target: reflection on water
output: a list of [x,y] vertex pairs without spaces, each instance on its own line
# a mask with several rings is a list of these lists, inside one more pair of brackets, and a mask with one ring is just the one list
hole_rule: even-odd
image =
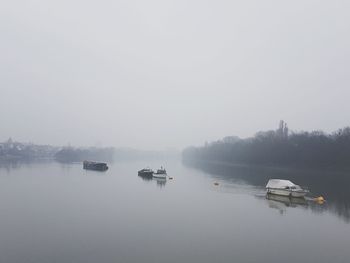
[[296,198],[284,196],[275,195],[271,194],[266,194],[266,198],[269,206],[271,208],[278,209],[281,214],[285,214],[287,210],[288,207],[296,207],[300,206],[307,207],[308,203],[306,199],[304,198]]
[[162,187],[164,187],[167,181],[165,178],[156,178],[152,179],[155,180],[157,184],[157,186]]
[[147,182],[156,182],[156,185],[160,187],[161,188],[165,186],[167,181],[167,179],[165,178],[156,178],[152,176],[144,175],[138,175],[138,177],[139,177],[143,180]]
[[139,177],[143,180],[147,182],[149,182],[153,180],[153,176],[146,176],[140,175],[138,174]]
[[[300,185],[305,186],[311,191],[310,195],[311,197],[322,196],[326,199],[326,203],[321,206],[309,206],[312,210],[318,213],[324,210],[330,211],[343,219],[347,222],[350,222],[350,193],[349,189],[350,181],[350,172],[341,170],[327,169],[320,170],[318,169],[300,169],[292,168],[270,167],[262,167],[242,165],[231,165],[214,163],[194,162],[183,162],[186,166],[201,170],[213,177],[228,182],[238,183],[241,182],[264,189],[265,186],[268,180],[273,178],[284,179],[288,179]],[[289,201],[284,203],[290,203]]]
[[9,160],[7,161],[0,161],[0,170],[5,171],[8,173],[13,169],[17,169],[24,166],[30,167],[31,166],[33,162],[32,161],[24,160]]

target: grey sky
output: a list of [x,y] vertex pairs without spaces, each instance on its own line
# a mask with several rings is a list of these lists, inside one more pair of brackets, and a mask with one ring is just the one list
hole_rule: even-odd
[[191,0],[107,1],[71,0],[67,1],[29,0],[17,1],[2,1],[0,9],[0,141],[12,136],[15,140],[62,145],[108,145],[155,149],[201,144],[227,135],[250,136],[259,130],[276,128],[280,119],[286,120],[292,130],[321,129],[331,131],[349,124],[350,116],[350,1],[266,1],[198,1]]

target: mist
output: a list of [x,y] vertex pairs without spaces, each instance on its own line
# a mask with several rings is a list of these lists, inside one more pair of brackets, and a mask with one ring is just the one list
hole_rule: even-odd
[[350,3],[346,1],[118,1],[48,1],[9,1],[2,3],[0,11],[0,118],[1,122],[0,141],[12,136],[15,140],[45,144],[62,145],[130,147],[148,149],[182,148],[189,145],[197,145],[229,135],[249,137],[259,130],[267,130],[277,125],[280,118],[288,121],[289,126],[297,130],[323,130],[327,132],[349,125],[350,69]]

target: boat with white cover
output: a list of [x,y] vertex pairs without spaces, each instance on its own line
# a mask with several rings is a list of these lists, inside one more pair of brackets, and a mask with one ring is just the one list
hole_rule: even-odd
[[266,187],[268,195],[269,194],[274,194],[283,196],[296,197],[304,197],[309,191],[305,189],[303,189],[299,186],[288,180],[276,179],[270,179],[267,184]]
[[166,179],[167,175],[167,173],[165,169],[166,168],[161,167],[161,168],[157,170],[157,172],[153,174],[153,177],[157,178],[161,178]]

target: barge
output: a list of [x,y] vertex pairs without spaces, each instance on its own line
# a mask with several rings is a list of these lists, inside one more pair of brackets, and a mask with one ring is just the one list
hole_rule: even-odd
[[83,169],[90,170],[100,171],[104,171],[108,170],[108,167],[106,163],[99,162],[85,161],[83,163]]
[[142,177],[152,177],[154,172],[153,171],[153,170],[147,167],[148,168],[145,168],[141,170],[138,171],[138,175]]

